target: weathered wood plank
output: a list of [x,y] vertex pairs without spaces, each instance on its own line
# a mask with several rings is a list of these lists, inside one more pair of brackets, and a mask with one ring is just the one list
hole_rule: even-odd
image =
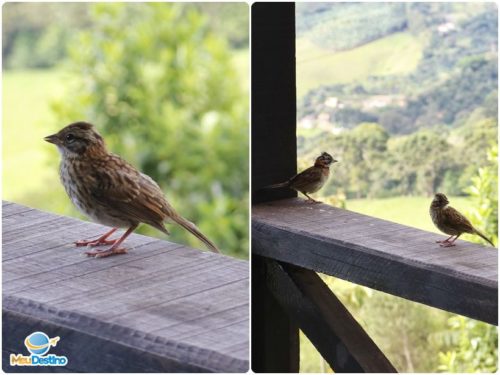
[[301,329],[309,338],[335,372],[357,372],[392,373],[397,372],[384,354],[315,272],[268,259],[267,264],[269,276],[268,283],[273,295],[286,310],[298,323]]
[[295,198],[255,205],[252,211],[252,227],[253,253],[338,277],[405,298],[493,324],[498,324],[498,253],[496,249],[458,240],[455,248],[441,248],[433,241],[446,238],[437,234],[427,232],[321,204],[310,204],[301,199]]
[[[8,225],[3,227],[3,269],[4,357],[10,352],[26,353],[23,343],[25,336],[37,329],[61,336],[61,350],[54,351],[61,355],[67,355],[70,362],[67,371],[114,372],[244,372],[248,371],[249,341],[249,275],[248,262],[189,248],[181,245],[136,234],[130,236],[125,243],[129,254],[100,259],[90,258],[84,255],[85,248],[75,248],[73,240],[93,237],[106,231],[105,227],[30,209],[14,204],[3,204],[4,214],[8,214]],[[4,359],[4,370],[26,372],[26,368],[5,367]],[[93,349],[83,347],[91,341]],[[104,355],[107,361],[99,360]]]

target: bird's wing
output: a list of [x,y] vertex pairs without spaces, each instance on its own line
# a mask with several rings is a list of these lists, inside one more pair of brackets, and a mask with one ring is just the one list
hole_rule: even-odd
[[313,166],[296,175],[289,180],[289,186],[295,189],[300,191],[303,189],[307,189],[310,185],[315,183],[322,178],[322,170],[319,168]]
[[463,232],[471,233],[475,230],[472,225],[468,219],[458,211],[451,206],[447,206],[442,212],[442,222],[444,226],[450,227],[458,231]]
[[91,185],[91,193],[93,197],[103,205],[117,212],[125,217],[132,218],[137,221],[147,223],[161,223],[167,215],[167,212],[172,209],[164,197],[163,193],[157,184],[150,177],[139,172],[131,165],[122,159],[115,155],[111,155],[109,159],[104,163],[95,167],[90,173],[94,181]]

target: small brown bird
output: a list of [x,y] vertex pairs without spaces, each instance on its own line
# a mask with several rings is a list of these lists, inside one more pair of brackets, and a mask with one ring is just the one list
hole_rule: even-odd
[[[107,250],[97,250],[85,252],[88,256],[101,257],[126,253],[126,249],[119,246],[141,223],[147,224],[169,235],[163,223],[168,220],[179,224],[203,242],[212,252],[219,252],[216,246],[193,224],[178,214],[165,198],[158,184],[150,177],[140,172],[120,157],[107,151],[104,141],[91,124],[84,122],[76,122],[65,127],[57,133],[43,138],[48,142],[55,144],[61,154],[60,177],[66,191],[74,205],[84,214],[94,221],[114,228],[95,240],[84,240],[75,242],[76,246],[96,246],[113,245]],[[106,239],[119,228],[129,228],[119,239],[110,240]]]
[[309,196],[308,193],[315,193],[323,187],[329,177],[330,171],[330,165],[337,162],[332,156],[325,152],[324,152],[317,158],[316,158],[314,166],[308,168],[285,182],[268,186],[264,189],[287,188],[291,188],[305,195],[309,201],[316,203],[320,203]]
[[[455,242],[459,236],[465,233],[476,234],[488,242],[494,247],[496,246],[483,234],[472,226],[469,220],[454,208],[448,205],[449,201],[445,195],[441,193],[436,193],[430,207],[430,215],[433,222],[439,230],[450,236],[448,239],[441,241],[435,241],[443,247],[448,247],[455,246]],[[454,236],[455,238],[451,240]]]

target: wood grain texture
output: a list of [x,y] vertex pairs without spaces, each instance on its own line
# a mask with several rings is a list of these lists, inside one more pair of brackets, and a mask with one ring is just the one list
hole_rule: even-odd
[[90,238],[105,232],[107,227],[42,212],[5,201],[3,207],[3,363],[5,371],[28,371],[24,368],[6,367],[5,359],[9,352],[28,353],[23,345],[24,337],[37,329],[62,337],[54,353],[63,353],[69,358],[68,371],[114,372],[247,372],[249,364],[249,275],[248,262],[190,248],[177,244],[134,234],[127,239],[128,254],[99,259],[84,256],[85,248],[77,248],[71,243],[77,239]]
[[318,275],[313,271],[268,259],[267,263],[268,273],[268,284],[274,296],[291,317],[295,320],[303,331],[335,372],[350,373],[368,372],[373,373],[393,373],[397,372],[383,353]]
[[494,324],[498,323],[498,253],[496,249],[459,240],[456,247],[440,248],[434,241],[446,237],[387,221],[320,204],[309,204],[302,199],[295,198],[260,204],[252,208],[252,251],[256,254],[334,276],[424,304]]

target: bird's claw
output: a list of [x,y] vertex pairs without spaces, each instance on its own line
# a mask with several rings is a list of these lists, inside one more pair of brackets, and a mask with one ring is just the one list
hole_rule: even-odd
[[447,241],[443,241],[440,243],[440,247],[451,247],[456,246],[455,244]]
[[92,247],[101,246],[113,245],[117,242],[116,238],[115,240],[83,240],[75,241],[74,243],[77,247],[88,246]]
[[114,255],[123,254],[127,253],[127,250],[124,248],[116,248],[118,249],[100,250],[94,250],[85,252],[86,255],[91,257],[100,258],[106,257]]

